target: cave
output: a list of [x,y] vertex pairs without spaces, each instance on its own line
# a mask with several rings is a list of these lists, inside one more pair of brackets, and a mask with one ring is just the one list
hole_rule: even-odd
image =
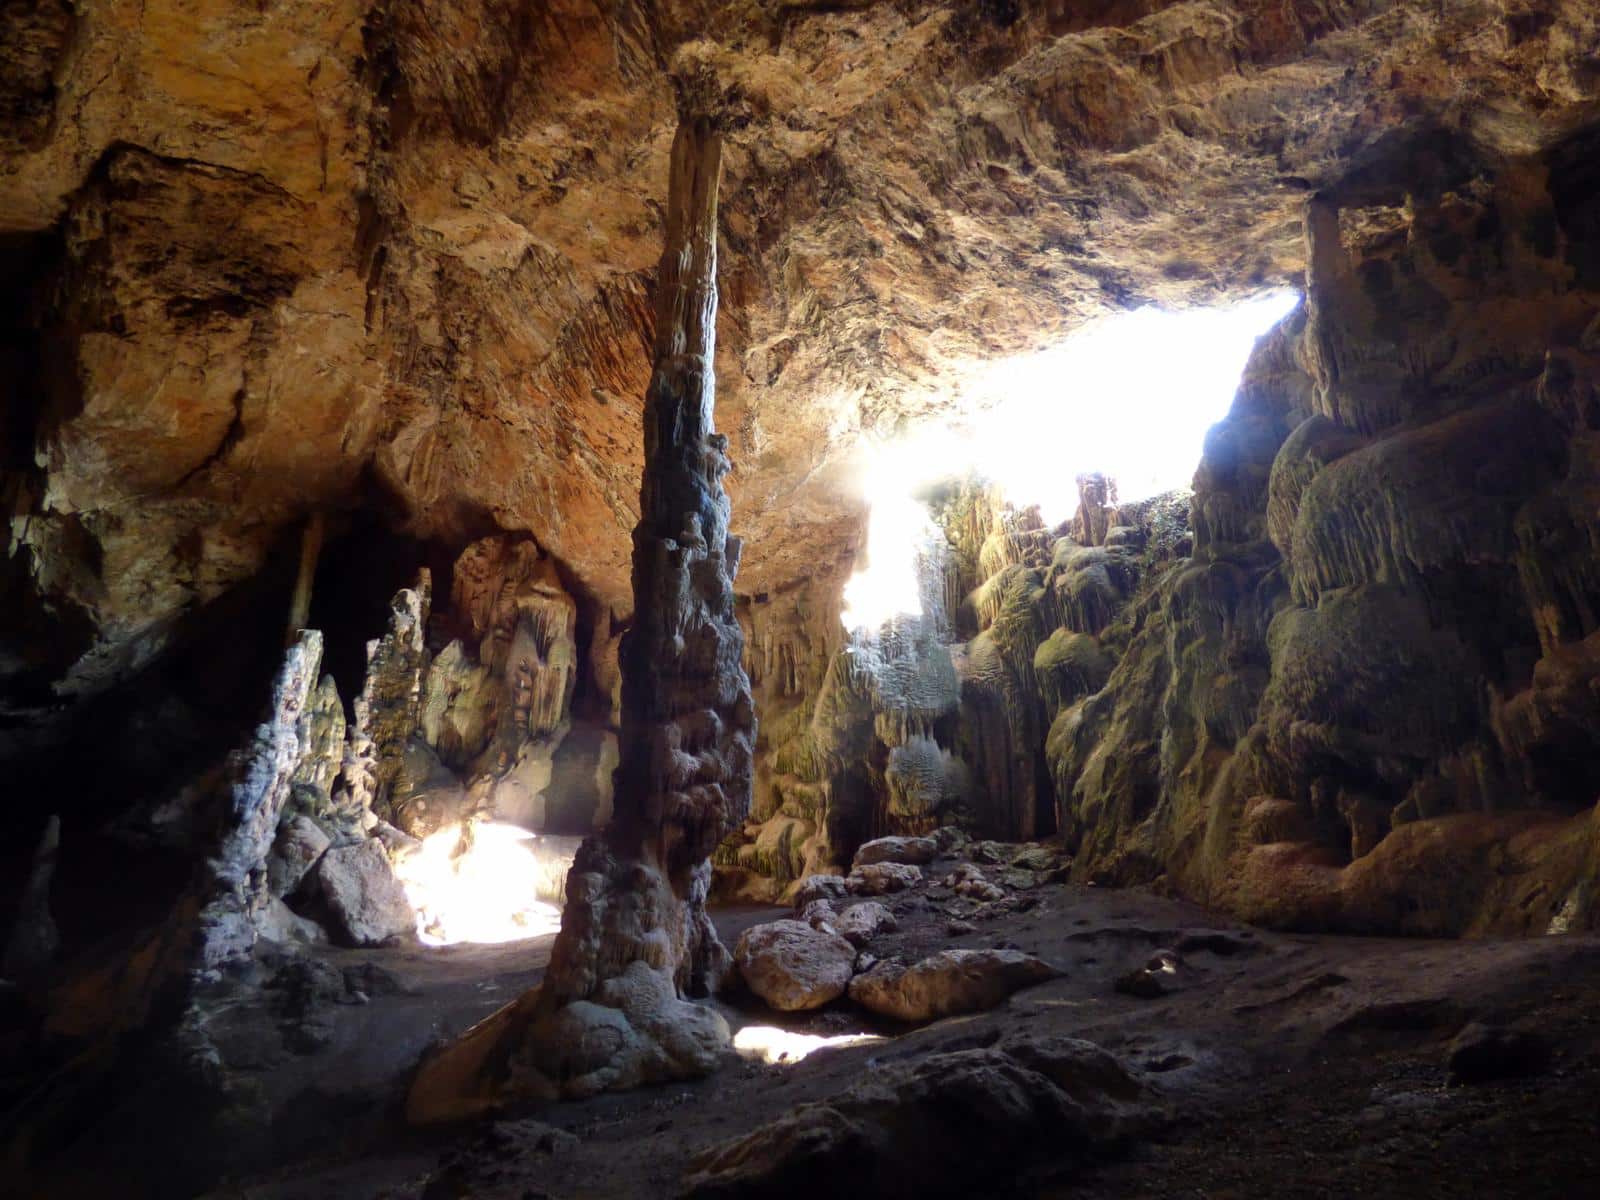
[[822,3],[335,0],[273,4],[23,0],[0,9],[0,487],[10,519],[0,602],[0,1196],[306,1198],[945,1196],[1585,1195],[1600,1162],[1600,36],[1592,0],[856,0]]

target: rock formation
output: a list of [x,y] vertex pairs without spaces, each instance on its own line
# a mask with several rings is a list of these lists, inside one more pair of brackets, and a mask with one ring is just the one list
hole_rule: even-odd
[[511,1097],[574,1095],[709,1072],[729,1040],[726,1024],[717,1012],[682,999],[714,988],[729,959],[705,913],[712,850],[749,812],[755,720],[732,589],[741,545],[728,531],[726,439],[714,429],[717,203],[723,142],[709,117],[691,113],[681,123],[672,148],[666,241],[657,282],[655,368],[645,406],[645,463],[634,557],[635,622],[621,643],[623,727],[613,817],[603,834],[584,843],[569,877],[562,928],[543,984],[423,1064],[406,1109],[413,1122],[446,1119],[494,1107]]
[[849,987],[850,998],[867,1010],[902,1021],[917,1022],[992,1008],[1012,992],[1053,977],[1057,972],[1042,960],[1013,950],[946,950],[909,965],[885,961],[852,978]]
[[[16,337],[44,348],[17,362],[24,405],[6,426],[9,504],[28,563],[7,586],[28,604],[74,615],[73,639],[34,649],[34,668],[80,692],[110,686],[168,647],[187,616],[266,568],[278,533],[297,537],[308,510],[373,511],[389,496],[408,531],[459,545],[481,534],[485,513],[576,568],[599,601],[625,618],[647,341],[660,216],[649,200],[672,141],[674,73],[705,68],[735,97],[724,236],[735,261],[721,342],[725,424],[740,450],[737,532],[766,549],[745,566],[745,587],[774,596],[817,570],[848,569],[836,549],[856,539],[860,504],[838,488],[840,468],[864,436],[948,412],[948,387],[976,362],[1054,342],[1088,318],[1150,300],[1181,306],[1288,280],[1304,265],[1298,214],[1306,196],[1434,128],[1458,129],[1501,156],[1552,143],[1590,119],[1596,13],[1582,0],[1493,0],[1480,4],[1354,0],[1160,0],[1128,6],[957,2],[664,6],[633,0],[602,12],[560,5],[524,22],[506,0],[278,5],[267,16],[120,1],[81,10],[50,2],[6,9],[0,207]],[[564,101],[590,96],[580,119]]]
[[1193,555],[1164,574],[1134,616],[1121,657],[1100,692],[1061,710],[1049,739],[1062,821],[1080,876],[1120,882],[1165,876],[1186,892],[1275,925],[1442,934],[1594,926],[1598,727],[1573,682],[1592,673],[1596,590],[1595,395],[1600,379],[1592,332],[1599,301],[1592,208],[1592,137],[1580,137],[1507,162],[1483,157],[1471,143],[1441,132],[1421,150],[1316,195],[1307,208],[1307,303],[1258,348],[1228,419],[1213,430],[1195,482]]
[[1154,1119],[1146,1084],[1100,1047],[1073,1039],[1018,1039],[995,1048],[962,1050],[886,1067],[829,1101],[803,1105],[751,1133],[710,1149],[702,1156],[683,1196],[704,1200],[812,1195],[822,1181],[846,1171],[872,1194],[889,1197],[956,1196],[993,1187],[993,1155],[1003,1155],[1012,1179],[1047,1157],[1085,1164],[1101,1149]]
[[[96,1090],[159,1065],[215,1101],[215,1032],[231,1018],[368,995],[305,949],[328,939],[370,949],[409,935],[393,863],[424,837],[489,818],[577,839],[564,925],[545,984],[428,1061],[411,1098],[421,1120],[709,1071],[727,1034],[702,997],[728,963],[707,916],[708,895],[800,903],[795,942],[825,949],[823,978],[761,985],[796,1008],[845,988],[899,1017],[953,1011],[966,960],[920,945],[869,963],[874,939],[973,935],[1048,887],[1140,885],[1283,929],[1393,935],[1554,934],[1600,930],[1600,11],[1593,0],[617,0],[317,0],[265,4],[25,0],[0,6],[0,495],[9,526],[0,579],[0,834],[6,1007],[34,1018],[0,1042],[67,1071],[39,1105],[19,1090],[28,1135],[73,1125]],[[1233,301],[1292,286],[1304,302],[1257,346],[1227,417],[1210,431],[1192,488],[1139,502],[1104,474],[1078,477],[1078,516],[1056,525],[979,477],[940,480],[916,545],[920,614],[846,630],[842,588],[861,558],[875,447],[985,411],[965,386],[1004,358],[1051,346],[1102,315]],[[1063,1120],[1073,1089],[1006,1041],[903,1070],[710,1154],[692,1185],[708,1195],[760,1192],[862,1151],[887,1192],[972,1165],[916,1156],[954,1091],[1001,1115],[995,1136],[1022,1156]],[[1174,952],[1120,965],[1119,1005],[1183,990],[1204,975]],[[1518,1039],[1485,1026],[1456,1043],[1461,1080],[1500,1074]],[[983,962],[1014,983],[1040,974],[989,949]],[[1116,412],[1117,390],[1056,398]],[[304,1021],[284,1044],[316,1050],[324,1031]]]
[[875,861],[866,845],[895,844],[955,821],[976,834],[1018,840],[1047,836],[1056,829],[1054,782],[1047,757],[1047,736],[1055,713],[1102,689],[1115,663],[1116,638],[1102,642],[1149,571],[1162,569],[1189,546],[1187,494],[1117,506],[1114,482],[1097,475],[1079,480],[1082,503],[1074,520],[1046,529],[1036,509],[1015,510],[994,487],[970,478],[949,482],[933,495],[926,540],[916,558],[921,612],[895,617],[880,629],[857,629],[831,658],[815,690],[786,709],[763,759],[766,788],[749,825],[723,845],[716,856],[720,886],[729,893],[761,900],[790,895],[797,881],[819,871]]

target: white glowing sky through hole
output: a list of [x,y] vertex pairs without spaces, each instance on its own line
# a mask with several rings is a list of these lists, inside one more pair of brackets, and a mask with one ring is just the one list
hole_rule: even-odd
[[461,825],[452,825],[425,838],[418,848],[398,857],[394,868],[418,917],[418,939],[429,945],[506,943],[559,931],[561,910],[540,898],[537,891],[541,864],[535,835],[514,826],[489,822],[475,823],[471,837],[463,842]]
[[920,612],[913,557],[932,531],[927,508],[914,495],[927,485],[971,471],[1000,485],[1013,506],[1039,505],[1047,525],[1071,518],[1077,507],[1076,476],[1098,471],[1116,478],[1121,501],[1135,501],[1191,484],[1207,430],[1227,413],[1254,342],[1293,308],[1299,297],[1293,292],[1278,292],[1237,306],[1173,313],[1150,307],[1103,320],[1048,351],[988,364],[962,389],[960,408],[979,415],[969,427],[932,429],[870,450],[862,475],[870,513],[864,562],[845,586],[843,620],[847,629],[874,629],[896,615]]

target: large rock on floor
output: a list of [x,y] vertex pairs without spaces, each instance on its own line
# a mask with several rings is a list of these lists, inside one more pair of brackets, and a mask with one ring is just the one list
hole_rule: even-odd
[[844,993],[853,974],[856,948],[841,936],[798,920],[782,920],[745,929],[735,948],[734,960],[748,987],[770,1007],[780,1011],[800,1011],[820,1007]]
[[920,1022],[946,1016],[994,1008],[1015,991],[1053,977],[1059,973],[1045,961],[1016,950],[975,950],[958,949],[939,952],[910,966],[885,960],[852,980],[848,989],[851,1000],[870,1011],[907,1022]]
[[858,850],[853,860],[853,867],[859,867],[879,863],[894,863],[924,865],[932,861],[937,854],[938,844],[933,837],[885,837],[864,843]]
[[329,849],[316,864],[316,886],[328,913],[333,938],[342,944],[359,947],[377,945],[392,936],[408,933],[415,928],[415,913],[380,844],[372,839]]
[[894,932],[897,927],[897,921],[892,911],[885,905],[876,901],[866,901],[851,906],[834,920],[833,925],[837,932],[856,946],[864,946],[880,933]]
[[812,902],[819,900],[837,900],[846,898],[850,893],[849,885],[845,877],[833,874],[812,874],[802,879],[796,889],[794,897],[794,903],[797,909],[803,909]]
[[905,890],[916,886],[923,881],[924,876],[920,866],[884,862],[855,868],[845,882],[850,892],[857,895],[882,895]]
[[753,1132],[701,1154],[681,1196],[702,1200],[795,1198],[813,1200],[848,1180],[850,1194],[887,1198],[1036,1194],[1021,1178],[1032,1168],[1045,1167],[1057,1181],[1071,1177],[1093,1156],[1136,1131],[1152,1117],[1140,1084],[1113,1056],[1093,1044],[1073,1039],[1026,1040],[998,1048],[940,1054],[878,1071],[839,1096],[800,1107]]

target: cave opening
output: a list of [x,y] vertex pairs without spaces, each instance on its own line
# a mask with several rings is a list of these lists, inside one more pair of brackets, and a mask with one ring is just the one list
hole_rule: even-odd
[[1600,11],[1594,0],[976,0],[538,5],[507,0],[251,5],[0,5],[0,640],[0,1193],[129,1197],[762,1196],[875,1191],[891,1196],[1575,1194],[1600,1168],[1600,534]]
[[[1210,429],[1229,412],[1253,348],[1301,302],[1297,291],[1277,289],[1228,306],[1178,311],[1147,307],[1105,318],[1045,352],[983,364],[967,374],[952,409],[962,417],[913,430],[866,450],[859,478],[868,506],[863,552],[843,586],[839,615],[846,634],[841,672],[873,714],[871,735],[840,736],[839,765],[830,772],[829,840],[842,855],[881,835],[926,831],[960,813],[965,826],[985,837],[1047,837],[1058,833],[1060,800],[1045,744],[1058,712],[1100,689],[1121,634],[1110,628],[1142,584],[1191,551],[1190,490]],[[844,704],[838,721],[860,721],[859,704]]]
[[930,567],[929,543],[938,533],[930,519],[929,499],[956,479],[973,478],[995,488],[1001,501],[1015,509],[1036,508],[1046,527],[1063,527],[1079,514],[1081,476],[1100,476],[1114,483],[1119,502],[1138,503],[1168,492],[1186,492],[1201,457],[1206,431],[1227,413],[1253,345],[1300,301],[1299,293],[1284,288],[1231,305],[1172,311],[1149,305],[1106,317],[1047,350],[976,366],[963,379],[953,408],[966,417],[877,442],[865,453],[858,479],[869,510],[864,555],[846,584],[841,618],[847,631],[875,631],[898,616],[921,616],[925,608],[917,573]]

